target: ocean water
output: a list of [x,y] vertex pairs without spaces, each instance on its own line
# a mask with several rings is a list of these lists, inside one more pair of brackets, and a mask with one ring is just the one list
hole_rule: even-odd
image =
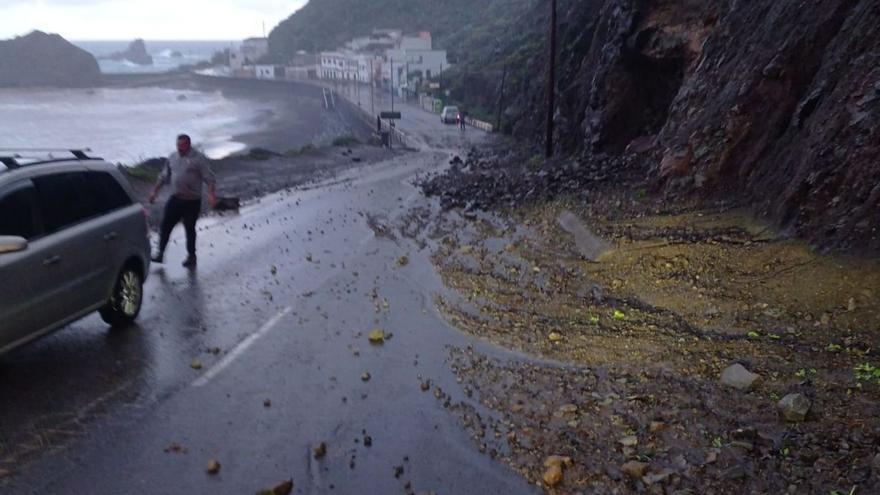
[[[98,60],[99,66],[102,72],[108,74],[133,73],[155,73],[173,70],[182,65],[191,64],[210,60],[214,53],[236,46],[241,42],[229,41],[155,41],[145,40],[146,51],[153,57],[154,62],[153,66],[140,66],[127,61],[100,60],[100,57],[127,50],[130,40],[128,41],[74,41],[73,44],[93,54]],[[179,57],[171,56],[177,51],[183,56]]]
[[188,91],[146,87],[55,90],[49,89],[0,89],[0,148],[90,148],[93,154],[114,163],[133,165],[147,158],[166,156],[174,150],[176,136],[181,133],[191,134],[195,146],[213,158],[220,158],[245,148],[245,144],[234,141],[234,136],[257,130],[259,120],[271,109],[268,103],[226,98],[219,92]]

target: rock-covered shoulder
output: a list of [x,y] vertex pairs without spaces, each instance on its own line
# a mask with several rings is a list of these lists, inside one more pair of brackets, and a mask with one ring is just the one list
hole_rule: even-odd
[[101,84],[102,76],[97,61],[93,55],[69,42],[57,34],[50,34],[35,31],[27,35],[7,40],[0,40],[0,87],[87,87]]

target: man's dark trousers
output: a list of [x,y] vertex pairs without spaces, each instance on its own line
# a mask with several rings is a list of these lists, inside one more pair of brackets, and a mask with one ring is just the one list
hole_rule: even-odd
[[164,254],[171,233],[176,224],[182,220],[186,233],[186,244],[188,254],[193,257],[196,255],[196,223],[200,214],[201,206],[201,199],[191,200],[181,199],[173,195],[166,204],[160,229],[160,236],[159,253]]

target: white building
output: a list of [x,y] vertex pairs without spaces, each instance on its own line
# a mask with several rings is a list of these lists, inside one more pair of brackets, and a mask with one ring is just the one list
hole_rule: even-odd
[[431,33],[425,31],[413,36],[405,36],[402,31],[393,29],[375,29],[371,35],[354,39],[345,44],[345,48],[331,52],[323,52],[319,55],[317,63],[317,77],[321,79],[348,81],[359,81],[363,83],[379,81],[396,89],[410,88],[420,81],[434,78],[449,67],[446,50],[433,50],[433,43]]
[[243,41],[240,50],[243,61],[243,64],[254,64],[269,53],[269,46],[267,38],[248,38]]
[[[402,49],[396,49],[386,51],[386,62],[383,66],[382,77],[384,83],[391,84],[394,88],[407,87],[419,80],[426,80],[439,76],[443,71],[448,70],[450,66],[447,59],[447,54],[446,50]],[[394,69],[392,74],[391,69],[392,65]]]
[[430,32],[425,31],[418,33],[418,36],[405,36],[401,37],[398,46],[399,49],[408,50],[432,50],[432,37]]
[[257,79],[265,79],[270,80],[283,78],[285,74],[284,68],[273,65],[257,65],[253,68],[255,69],[255,74]]
[[232,70],[239,70],[243,68],[245,64],[244,58],[239,48],[235,48],[230,50],[229,57],[229,65]]
[[319,77],[323,79],[353,81],[358,79],[359,64],[355,54],[342,52],[321,52],[319,56]]

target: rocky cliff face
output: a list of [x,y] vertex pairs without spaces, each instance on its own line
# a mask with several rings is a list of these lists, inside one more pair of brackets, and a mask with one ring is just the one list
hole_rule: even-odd
[[[809,3],[768,0],[609,0],[561,1],[557,136],[563,153],[599,158],[636,154],[645,162],[646,174],[659,192],[675,197],[733,198],[750,205],[784,227],[816,244],[862,253],[880,253],[880,4],[875,0],[830,0]],[[510,87],[507,129],[517,137],[540,144],[544,96],[540,77]],[[541,75],[547,59],[543,47],[538,46],[519,71]],[[544,36],[545,7],[528,21],[533,38]]]
[[96,60],[91,54],[71,44],[58,35],[36,31],[26,36],[0,41],[0,87],[86,87],[101,83],[101,74]]
[[805,7],[799,2],[731,2],[707,39],[700,62],[690,70],[670,110],[670,115],[658,138],[661,160],[651,169],[657,181],[669,191],[711,194],[721,191],[754,202],[762,212],[814,242],[862,252],[880,252],[880,36],[880,4],[874,0],[828,0]]

